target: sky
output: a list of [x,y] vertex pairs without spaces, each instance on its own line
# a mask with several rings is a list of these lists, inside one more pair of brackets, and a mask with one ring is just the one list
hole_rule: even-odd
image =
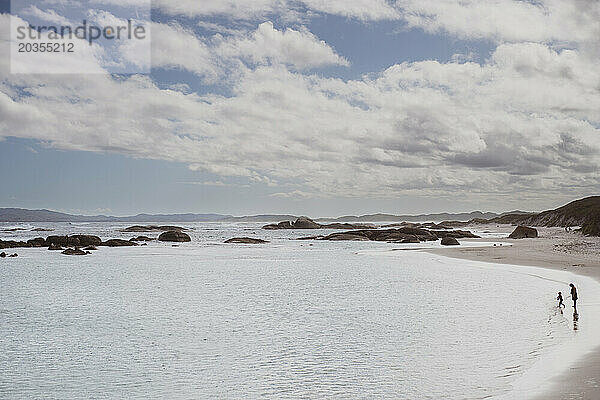
[[[9,57],[0,56],[0,207],[45,208],[75,213],[124,215],[140,213],[212,212],[230,214],[286,213],[323,216],[385,212],[400,214],[428,212],[543,210],[600,192],[600,2],[593,0],[154,0],[151,8],[151,73],[113,73],[100,45],[93,45],[82,65],[96,73],[12,74]],[[11,23],[52,23],[73,19],[68,7],[74,0],[38,0],[16,10],[7,0],[0,0],[1,54],[9,54]],[[148,0],[90,1],[85,6],[86,14],[114,20],[115,3],[141,8]],[[118,56],[136,66],[138,52],[124,47]]]

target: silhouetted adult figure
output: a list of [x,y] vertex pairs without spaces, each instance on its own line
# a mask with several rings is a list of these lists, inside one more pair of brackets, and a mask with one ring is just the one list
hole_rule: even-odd
[[575,309],[575,313],[577,311],[576,304],[578,299],[578,295],[577,290],[574,284],[572,282],[569,286],[571,287],[570,294],[571,292],[571,297],[573,301],[573,308]]

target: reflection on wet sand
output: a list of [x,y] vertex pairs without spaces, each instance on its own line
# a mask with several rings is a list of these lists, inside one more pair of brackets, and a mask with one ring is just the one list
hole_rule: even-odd
[[576,309],[573,314],[573,328],[576,332],[578,329],[578,327],[579,315]]

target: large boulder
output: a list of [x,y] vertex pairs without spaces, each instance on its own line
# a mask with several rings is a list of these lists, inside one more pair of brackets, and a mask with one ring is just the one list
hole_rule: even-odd
[[455,246],[460,245],[460,244],[456,238],[450,236],[446,236],[441,239],[441,245],[446,246]]
[[126,240],[120,239],[111,239],[101,243],[102,246],[113,247],[122,247],[137,246],[138,244],[134,242]]
[[333,241],[369,241],[370,239],[366,236],[360,233],[356,233],[350,232],[345,233],[341,232],[343,233],[334,233],[327,236],[321,239],[322,240]]
[[263,228],[261,229],[270,230],[291,229],[292,229],[292,225],[290,221],[284,221],[277,224],[270,224],[263,226]]
[[1,241],[0,239],[0,249],[20,248],[21,247],[32,247],[26,243],[27,242],[19,241]]
[[260,239],[254,238],[245,237],[241,237],[239,238],[233,238],[225,241],[225,243],[231,244],[235,243],[240,244],[261,244],[268,243],[268,241]]
[[400,243],[408,244],[409,243],[420,243],[420,241],[416,235],[410,235],[403,239],[402,239]]
[[162,233],[158,238],[159,241],[168,242],[190,242],[191,240],[190,236],[180,231],[169,231]]
[[533,238],[537,238],[538,236],[538,232],[535,228],[524,226],[518,226],[509,236],[509,238],[514,239]]
[[69,237],[76,240],[79,240],[80,245],[83,246],[99,246],[102,244],[102,240],[98,236],[90,235],[73,235]]
[[70,236],[49,236],[46,240],[45,245],[49,246],[51,245],[68,247],[91,246],[96,246],[101,245],[102,241],[98,236],[88,235],[72,235]]
[[304,217],[299,217],[293,224],[293,229],[320,229],[321,225],[315,222],[311,219],[303,216]]
[[38,237],[40,238],[31,239],[27,241],[27,245],[30,247],[42,247],[46,246],[46,241],[44,238]]
[[72,249],[70,248],[65,250],[60,254],[69,255],[87,255],[92,253],[81,250],[78,248]]

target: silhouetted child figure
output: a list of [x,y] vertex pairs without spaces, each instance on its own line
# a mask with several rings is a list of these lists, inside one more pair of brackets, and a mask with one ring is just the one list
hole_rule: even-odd
[[558,306],[559,308],[563,307],[564,308],[566,307],[563,302],[563,297],[561,292],[559,290],[557,298],[558,302],[559,300]]

